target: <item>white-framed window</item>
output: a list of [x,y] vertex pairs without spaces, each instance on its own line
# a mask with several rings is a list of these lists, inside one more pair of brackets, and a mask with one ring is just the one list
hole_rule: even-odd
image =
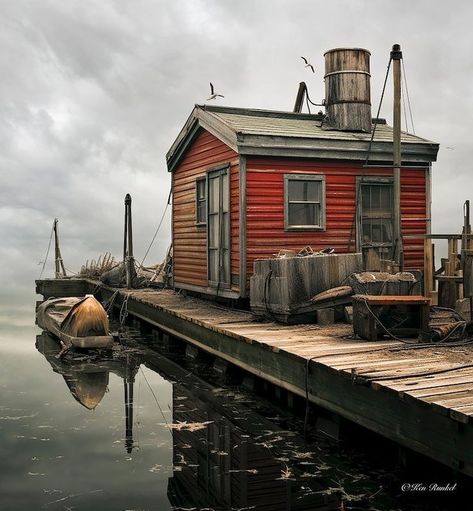
[[207,180],[205,176],[197,178],[196,183],[196,225],[206,225],[207,221]]
[[325,230],[325,176],[321,175],[305,174],[286,174],[284,177],[284,208],[285,230]]

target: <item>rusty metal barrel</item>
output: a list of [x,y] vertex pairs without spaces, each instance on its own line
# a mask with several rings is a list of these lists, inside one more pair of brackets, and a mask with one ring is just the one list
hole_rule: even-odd
[[347,131],[371,132],[370,68],[370,53],[367,49],[355,48],[337,48],[328,51],[324,54],[325,60],[325,104],[329,122],[336,129]]

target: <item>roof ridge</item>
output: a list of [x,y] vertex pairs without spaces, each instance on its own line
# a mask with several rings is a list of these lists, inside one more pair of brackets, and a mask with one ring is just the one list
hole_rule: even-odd
[[324,114],[313,114],[296,112],[276,110],[261,109],[241,107],[233,107],[214,105],[202,105],[196,104],[195,106],[207,112],[224,113],[248,115],[264,117],[285,118],[292,118],[300,120],[321,120],[324,118]]

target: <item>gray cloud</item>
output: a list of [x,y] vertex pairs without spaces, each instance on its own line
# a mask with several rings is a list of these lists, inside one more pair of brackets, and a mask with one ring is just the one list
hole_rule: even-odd
[[[473,64],[469,23],[473,9],[467,1],[457,3],[454,10],[432,2],[371,2],[360,0],[323,2],[267,0],[238,2],[209,0],[171,2],[154,0],[83,2],[0,0],[2,12],[0,35],[0,171],[1,293],[7,309],[32,298],[33,280],[38,274],[54,216],[59,217],[65,265],[75,270],[85,261],[107,250],[120,257],[124,195],[129,192],[134,198],[135,244],[138,257],[143,254],[162,213],[171,182],[165,167],[165,154],[194,104],[206,101],[210,79],[225,96],[224,104],[262,108],[291,109],[299,81],[307,80],[313,99],[323,98],[323,51],[336,46],[363,46],[372,51],[372,103],[376,108],[392,43],[402,44],[417,134],[454,148],[441,150],[434,168],[434,227],[436,231],[458,230],[461,222],[461,202],[468,197],[472,182],[467,158],[473,114],[471,83]],[[169,240],[169,223],[167,219],[148,262],[162,259]],[[317,68],[315,76],[308,75],[299,60],[306,53]],[[381,114],[391,119],[390,89]]]

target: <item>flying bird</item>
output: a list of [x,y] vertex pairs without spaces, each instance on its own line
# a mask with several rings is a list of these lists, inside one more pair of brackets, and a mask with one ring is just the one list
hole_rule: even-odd
[[313,73],[315,73],[314,67],[313,66],[306,58],[302,56],[301,58],[302,58],[305,64],[305,67],[310,67]]
[[222,97],[223,98],[224,96],[220,94],[215,93],[214,87],[212,83],[210,81],[210,86],[211,94],[207,101],[215,99],[218,97]]

